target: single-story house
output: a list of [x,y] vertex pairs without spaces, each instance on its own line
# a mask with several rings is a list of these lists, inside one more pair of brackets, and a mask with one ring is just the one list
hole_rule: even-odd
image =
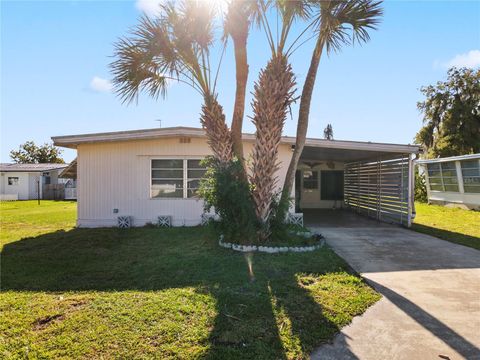
[[44,198],[44,188],[48,185],[59,184],[59,172],[67,166],[67,164],[48,163],[34,164],[1,163],[0,166],[0,200],[27,200],[31,199]]
[[457,206],[470,209],[480,209],[480,154],[467,155],[416,161],[423,169],[425,176],[429,203],[444,205]]
[[[76,168],[78,213],[77,225],[81,227],[93,227],[116,226],[120,216],[133,219],[133,226],[141,226],[150,222],[157,222],[158,217],[169,217],[173,226],[188,226],[200,224],[204,213],[203,202],[196,194],[200,179],[205,171],[200,162],[205,157],[211,155],[204,130],[199,128],[179,127],[51,137],[55,145],[77,150]],[[413,161],[420,150],[419,146],[308,138],[296,176],[295,188],[292,192],[297,212],[312,209],[348,208],[382,221],[396,222],[409,226],[414,216],[413,197]],[[278,186],[282,187],[296,138],[283,136],[279,148],[278,158],[280,165],[278,172]],[[251,154],[255,138],[254,134],[243,134],[244,150],[247,157]]]

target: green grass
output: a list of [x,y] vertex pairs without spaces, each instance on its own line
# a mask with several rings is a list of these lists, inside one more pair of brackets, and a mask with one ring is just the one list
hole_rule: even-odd
[[0,312],[0,358],[128,358],[287,359],[306,358],[315,347],[332,338],[337,331],[379,299],[379,295],[348,269],[346,263],[328,248],[312,253],[247,255],[220,248],[210,230],[205,228],[82,229],[74,229],[75,203],[43,201],[40,206],[33,202],[1,203],[2,241]]
[[466,210],[435,205],[431,205],[420,203],[416,203],[416,217],[412,226],[413,230],[431,235],[448,241],[467,246],[480,250],[480,212],[471,210]]

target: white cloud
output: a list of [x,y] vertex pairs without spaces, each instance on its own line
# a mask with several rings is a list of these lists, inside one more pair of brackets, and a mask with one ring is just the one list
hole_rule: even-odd
[[95,91],[98,92],[111,92],[112,90],[112,83],[107,79],[102,78],[97,76],[94,76],[91,81],[90,84],[90,88]]
[[480,66],[480,50],[472,50],[466,53],[455,55],[452,59],[448,60],[450,61],[443,62],[436,60],[434,63],[434,68],[436,68],[465,67],[472,68]]
[[160,9],[160,5],[165,1],[162,0],[136,0],[136,4],[135,5],[137,9],[143,12],[147,15],[150,16],[154,16],[159,13]]

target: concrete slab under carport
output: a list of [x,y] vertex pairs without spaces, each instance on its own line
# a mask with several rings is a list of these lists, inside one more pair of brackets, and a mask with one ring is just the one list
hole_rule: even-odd
[[321,232],[326,238],[328,244],[375,288],[383,295],[382,299],[342,330],[331,343],[323,345],[312,354],[313,359],[480,359],[480,252],[474,249],[455,244],[397,226],[381,223],[368,219],[371,225],[356,217],[352,217],[361,226],[328,226],[324,219],[314,223],[308,214],[305,221],[313,230]]
[[304,209],[302,210],[305,226],[335,228],[378,228],[389,227],[390,224],[370,218],[364,215],[358,214],[351,210],[343,208],[338,208],[336,209]]

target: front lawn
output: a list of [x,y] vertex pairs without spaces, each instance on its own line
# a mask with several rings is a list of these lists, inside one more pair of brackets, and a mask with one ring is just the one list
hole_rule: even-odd
[[0,203],[2,242],[0,312],[0,356],[7,358],[137,358],[286,359],[305,358],[315,347],[328,340],[341,328],[379,299],[379,295],[348,269],[346,263],[328,248],[312,253],[246,255],[220,248],[210,230],[205,228],[179,228],[167,229],[145,228],[124,230],[114,229],[74,229],[75,203],[43,201],[40,206],[33,202]]
[[413,230],[424,233],[449,241],[474,248],[480,250],[480,211],[466,210],[436,205],[431,205],[420,203],[415,203],[416,211],[416,217],[412,226]]

